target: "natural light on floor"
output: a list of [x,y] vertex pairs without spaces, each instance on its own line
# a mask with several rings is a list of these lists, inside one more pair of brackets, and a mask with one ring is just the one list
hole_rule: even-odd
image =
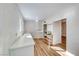
[[55,46],[51,46],[52,50],[53,49],[62,56],[74,56],[74,55],[67,51],[59,47]]

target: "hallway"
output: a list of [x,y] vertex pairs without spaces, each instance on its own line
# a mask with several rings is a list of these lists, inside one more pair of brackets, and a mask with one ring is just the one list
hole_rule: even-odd
[[[0,4],[0,56],[10,56],[10,52],[12,52],[13,55],[12,56],[18,55],[18,56],[22,55],[20,56],[34,56],[34,52],[35,52],[35,56],[63,56],[67,54],[64,52],[67,52],[73,56],[79,56],[79,15],[78,17],[79,13],[79,4],[75,4],[71,3],[73,4],[67,3],[68,4],[57,3],[53,4],[55,3],[25,3],[21,4],[23,3],[13,3],[9,4],[3,3],[4,4]],[[40,38],[44,38],[46,36],[51,40],[47,40],[47,42],[43,39],[39,39]],[[48,42],[49,41],[51,45],[52,42],[52,44],[50,47]],[[34,39],[34,38],[38,38],[38,39]],[[63,49],[64,47],[65,49],[65,50]],[[63,21],[60,20],[65,20]],[[70,56],[69,54],[68,56]]]
[[62,49],[57,46],[53,46],[49,47],[49,45],[47,45],[44,41],[46,40],[42,39],[34,39],[35,42],[34,53],[35,56],[65,56],[65,50]]

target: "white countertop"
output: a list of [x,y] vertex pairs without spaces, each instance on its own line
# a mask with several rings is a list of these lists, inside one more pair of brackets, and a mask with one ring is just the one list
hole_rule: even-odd
[[33,39],[31,35],[32,34],[26,33],[28,34],[24,34],[21,38],[16,41],[10,49],[14,49],[23,47],[33,45],[35,44]]

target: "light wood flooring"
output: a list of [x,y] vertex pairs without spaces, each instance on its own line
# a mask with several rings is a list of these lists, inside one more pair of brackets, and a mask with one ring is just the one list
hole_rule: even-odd
[[52,46],[47,45],[44,41],[46,40],[43,39],[34,39],[35,43],[34,50],[34,55],[37,56],[64,56],[65,54],[65,50],[62,50],[60,47]]

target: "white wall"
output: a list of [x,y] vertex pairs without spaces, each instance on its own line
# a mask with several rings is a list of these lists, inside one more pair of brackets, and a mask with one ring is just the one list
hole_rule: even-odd
[[24,26],[25,32],[27,32],[31,33],[35,31],[36,31],[36,22],[33,20],[25,20],[25,28]]
[[18,31],[19,33],[19,25],[20,27],[19,23],[19,19],[18,10],[15,4],[0,4],[0,55],[9,55],[9,51],[8,51],[12,43],[16,40],[16,35]]
[[42,21],[41,20],[37,22],[38,21],[32,20],[26,20],[25,18],[24,23],[24,32],[27,33],[31,33],[34,39],[35,38],[39,38],[43,37],[42,26]]
[[71,17],[73,18],[68,18],[67,23],[67,44],[68,42],[67,46],[67,50],[75,55],[78,55],[79,57],[79,49],[78,51],[79,47],[79,16],[78,18],[79,12],[79,8],[78,6],[77,10],[73,11],[76,12],[73,14],[75,15]]
[[18,12],[19,20],[19,30],[17,34],[17,37],[21,36],[24,32],[24,20],[23,16],[20,11],[18,7],[17,6],[18,11],[16,12]]
[[53,22],[53,43],[54,45],[60,43],[61,43],[61,21],[55,21],[57,22]]
[[76,6],[78,5],[74,6],[69,7],[71,8],[66,9],[52,17],[50,20],[50,21],[54,21],[52,22],[56,21],[66,18],[67,18],[67,30],[66,28],[67,31],[67,35],[66,33],[67,38],[66,42],[67,40],[67,46],[66,44],[67,48],[67,51],[75,55],[79,55],[79,7]]
[[19,17],[19,25],[20,23],[19,31],[22,32],[24,31],[24,20],[20,12]]
[[32,20],[25,20],[24,25],[24,29],[25,33],[31,33],[34,38],[35,33],[37,29],[36,21]]
[[47,31],[51,31],[52,35],[53,33],[53,24],[47,24]]
[[39,31],[43,31],[43,21],[41,20],[39,20],[38,25],[38,29]]

